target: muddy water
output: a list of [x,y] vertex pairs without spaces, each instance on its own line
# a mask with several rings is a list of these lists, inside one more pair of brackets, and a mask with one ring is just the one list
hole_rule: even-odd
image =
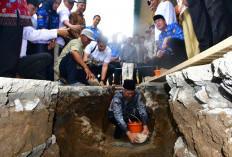
[[126,135],[123,135],[121,139],[117,140],[113,138],[114,126],[108,121],[107,110],[111,101],[113,94],[89,98],[80,98],[70,101],[60,101],[59,106],[65,107],[65,112],[57,114],[54,128],[54,132],[57,138],[57,142],[60,148],[61,157],[99,157],[97,156],[106,157],[151,157],[172,157],[174,145],[177,137],[170,112],[168,108],[168,96],[159,96],[159,105],[155,110],[148,108],[149,116],[149,129],[152,134],[147,142],[143,144],[139,144],[135,145],[130,143]]

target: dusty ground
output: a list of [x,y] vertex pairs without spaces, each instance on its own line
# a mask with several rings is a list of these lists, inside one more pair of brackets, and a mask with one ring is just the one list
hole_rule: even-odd
[[[149,140],[143,144],[131,144],[127,136],[123,134],[121,139],[117,140],[113,138],[114,126],[106,120],[104,126],[104,130],[98,128],[89,118],[85,117],[78,117],[77,114],[73,114],[72,116],[65,118],[65,123],[61,123],[55,126],[55,133],[57,137],[57,142],[60,147],[61,153],[61,157],[78,157],[82,156],[87,157],[99,156],[112,157],[122,156],[131,157],[129,156],[138,157],[148,157],[152,156],[161,157],[168,157],[173,155],[173,149],[175,141],[177,136],[174,130],[170,129],[166,123],[158,119],[154,120],[150,119],[150,123],[149,128],[152,134]],[[154,133],[154,123],[151,122],[156,122],[156,130]]]
[[[54,133],[57,138],[57,142],[60,148],[61,157],[118,157],[116,156],[125,157],[151,157],[171,157],[173,154],[174,144],[177,138],[177,136],[174,130],[168,107],[168,96],[154,93],[158,90],[151,90],[155,92],[150,94],[152,101],[159,105],[152,104],[147,107],[150,116],[148,121],[149,130],[153,135],[146,144],[136,145],[132,145],[125,134],[120,140],[116,140],[113,138],[114,130],[114,126],[108,121],[108,113],[107,111],[113,96],[115,92],[110,92],[104,94],[98,93],[100,90],[95,90],[90,88],[89,90],[84,90],[86,96],[79,97],[81,90],[73,90],[70,95],[70,89],[60,94],[58,102],[54,128]],[[154,127],[156,131],[154,132]]]
[[[106,134],[107,138],[106,139],[106,143],[110,145],[108,150],[106,152],[105,156],[110,157],[124,156],[129,157],[142,157],[140,156],[147,157],[172,157],[173,151],[173,146],[176,139],[175,133],[171,130],[170,132],[160,133],[156,133],[153,138],[155,139],[151,139],[152,137],[146,142],[143,144],[133,144],[129,143],[128,137],[125,135],[119,140],[114,139],[113,136],[114,129],[112,125]],[[112,146],[112,143],[120,143],[125,145],[124,147],[116,146]],[[135,147],[133,149],[132,145],[133,146]]]

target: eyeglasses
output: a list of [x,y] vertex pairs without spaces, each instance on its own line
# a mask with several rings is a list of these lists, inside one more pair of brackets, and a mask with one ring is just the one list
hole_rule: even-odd
[[155,22],[155,24],[156,24],[164,19],[159,18],[161,19],[157,19]]

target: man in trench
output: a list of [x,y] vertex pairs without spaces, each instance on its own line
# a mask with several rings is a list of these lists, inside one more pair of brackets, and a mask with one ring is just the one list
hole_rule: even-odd
[[129,115],[134,115],[140,119],[142,123],[143,127],[143,129],[142,133],[148,136],[149,136],[150,133],[148,129],[147,122],[148,116],[145,105],[144,104],[142,100],[141,94],[139,92],[135,91],[135,84],[134,80],[125,80],[123,86],[124,89],[116,94],[114,96],[110,106],[108,110],[109,112],[109,116],[110,122],[114,124],[116,126],[114,134],[114,138],[116,139],[120,139],[122,133],[125,132],[128,137],[132,143],[137,142],[139,139],[137,135],[137,133],[131,133],[128,128],[126,123],[129,121],[129,117],[131,119],[133,118]]

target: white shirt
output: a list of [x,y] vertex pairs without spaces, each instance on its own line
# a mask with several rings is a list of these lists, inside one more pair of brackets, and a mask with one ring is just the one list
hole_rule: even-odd
[[21,48],[20,57],[21,58],[25,56],[26,56],[27,46],[27,41],[30,40],[28,41],[44,40],[48,40],[52,39],[57,38],[57,29],[47,30],[48,29],[43,29],[37,30],[30,26],[28,26],[23,28],[23,37],[22,44]]
[[[59,28],[66,27],[64,28],[68,28],[64,25],[63,21],[64,23],[65,20],[69,22],[69,16],[71,15],[71,11],[65,6],[64,5],[60,5],[57,11],[58,15],[59,13],[59,19],[60,17],[59,22]],[[60,37],[56,39],[56,43],[57,43],[63,46],[65,45],[65,42],[63,38],[61,37]]]
[[[37,15],[35,13],[31,18],[33,28],[36,29],[37,29],[38,25],[37,19]],[[37,44],[38,43],[45,44],[49,44],[50,42],[50,40],[35,40],[37,41],[33,41],[32,43]]]
[[[165,20],[167,24],[172,24],[174,22],[178,23],[177,22],[175,10],[171,2],[167,1],[163,2],[159,2],[161,3],[159,4],[155,13],[155,15],[160,15],[164,16]],[[159,36],[161,32],[162,31],[159,31],[155,26],[155,41],[159,40]]]
[[31,17],[32,25],[36,30],[38,26],[37,18],[37,15],[35,14]]
[[144,41],[144,45],[147,50],[147,56],[146,57],[150,59],[153,59],[151,58],[156,57],[157,48],[155,43],[154,39],[150,38],[151,39],[147,39]]
[[[111,57],[111,50],[107,45],[105,50],[100,52],[98,48],[97,43],[96,41],[92,41],[85,49],[85,53],[90,54],[90,58],[89,56],[88,60],[94,60],[98,62],[99,62],[98,66],[103,64],[104,63],[110,63]],[[91,53],[91,52],[94,48],[96,45],[96,49]]]

